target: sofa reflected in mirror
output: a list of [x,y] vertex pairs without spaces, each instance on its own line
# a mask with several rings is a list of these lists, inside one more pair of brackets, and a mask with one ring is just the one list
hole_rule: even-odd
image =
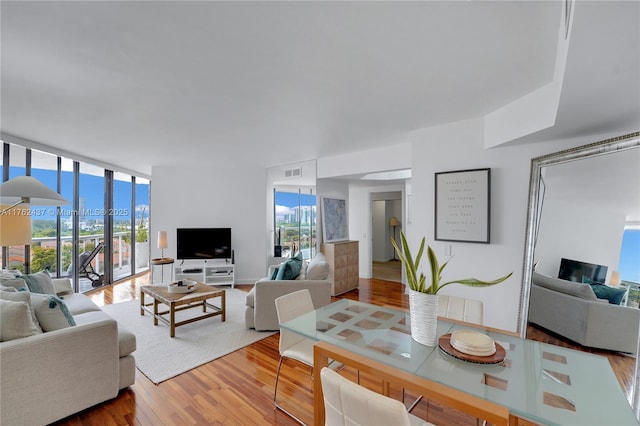
[[[633,354],[637,352],[640,320],[640,309],[623,306],[611,302],[619,299],[598,298],[591,285],[559,279],[533,272],[530,298],[529,317],[530,322],[587,347],[623,352]],[[610,289],[620,291],[624,294],[625,289]],[[599,283],[593,286],[604,286]]]

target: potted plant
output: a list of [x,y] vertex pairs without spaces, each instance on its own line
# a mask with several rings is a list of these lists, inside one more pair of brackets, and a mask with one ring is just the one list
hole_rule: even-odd
[[404,267],[409,287],[409,294],[412,338],[420,343],[430,346],[435,346],[437,323],[438,299],[437,293],[446,286],[455,283],[473,287],[484,287],[493,285],[503,282],[511,276],[512,272],[502,277],[492,281],[483,281],[475,278],[471,278],[442,282],[442,273],[448,262],[440,265],[433,249],[428,245],[427,250],[427,257],[430,264],[431,274],[431,282],[427,286],[425,274],[418,270],[424,252],[425,238],[423,237],[417,254],[414,260],[403,232],[401,232],[402,251],[395,241],[391,239],[392,244]]

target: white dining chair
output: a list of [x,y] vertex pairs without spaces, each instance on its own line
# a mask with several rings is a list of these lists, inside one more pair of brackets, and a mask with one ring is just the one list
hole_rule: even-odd
[[[315,341],[308,339],[301,335],[287,330],[280,327],[279,349],[280,357],[276,375],[273,400],[276,408],[284,412],[300,423],[304,424],[301,420],[277,403],[277,391],[281,367],[284,359],[287,358],[303,363],[311,368],[311,374],[313,371],[313,346]],[[304,289],[276,298],[275,302],[279,325],[304,314],[313,311],[314,307],[309,289]]]
[[401,402],[372,391],[345,378],[331,369],[325,367],[321,371],[321,381],[325,410],[325,425],[330,426],[364,425],[368,426],[383,425],[405,426],[418,425],[433,425],[409,413]]
[[[462,298],[462,297],[438,294],[438,317],[447,318],[481,325],[483,324],[484,312],[483,302],[478,300]],[[420,394],[409,407],[409,413],[421,401],[422,397]],[[405,397],[405,390],[402,388],[402,400],[404,403]]]

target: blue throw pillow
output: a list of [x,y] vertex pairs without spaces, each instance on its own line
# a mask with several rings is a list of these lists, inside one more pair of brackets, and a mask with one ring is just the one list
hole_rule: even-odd
[[276,280],[295,280],[300,273],[302,266],[303,260],[301,251],[297,255],[289,259],[285,262],[279,267],[278,272],[276,276]]
[[615,288],[600,284],[590,284],[597,298],[602,299],[607,299],[610,304],[619,305],[626,292],[626,289],[621,289]]

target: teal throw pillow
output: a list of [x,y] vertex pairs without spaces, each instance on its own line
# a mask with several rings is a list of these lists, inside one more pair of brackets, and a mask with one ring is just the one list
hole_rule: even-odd
[[34,274],[26,274],[22,277],[26,283],[31,293],[49,294],[56,295],[55,287],[51,278],[47,271],[42,271]]
[[600,284],[590,284],[594,292],[599,299],[607,299],[610,304],[619,305],[624,297],[626,290],[622,289],[615,288]]
[[280,267],[275,267],[270,278],[270,280],[275,280],[279,271]]
[[302,266],[303,260],[301,251],[297,255],[289,259],[280,266],[275,280],[295,280],[300,273]]

